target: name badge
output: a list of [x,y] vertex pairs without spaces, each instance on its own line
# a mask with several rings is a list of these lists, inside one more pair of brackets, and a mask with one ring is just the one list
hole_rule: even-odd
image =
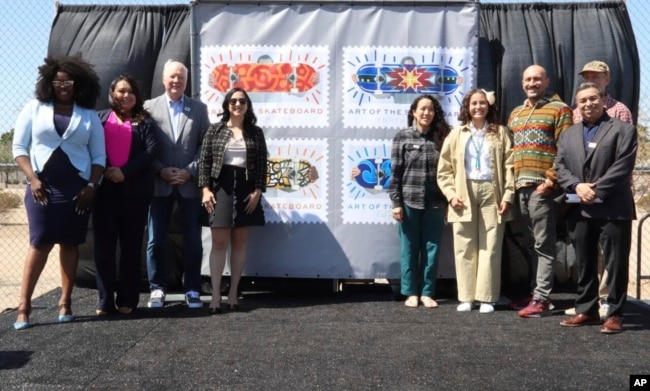
[[597,144],[593,142],[589,142],[591,143],[588,143],[588,148],[592,149],[596,147]]

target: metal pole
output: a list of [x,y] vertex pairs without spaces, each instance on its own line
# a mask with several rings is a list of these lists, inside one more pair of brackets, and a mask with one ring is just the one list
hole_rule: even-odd
[[190,70],[192,78],[191,89],[191,94],[192,98],[196,99],[200,99],[199,62],[195,61],[195,53],[198,53],[197,49],[197,38],[198,34],[196,30],[195,15],[195,7],[199,0],[192,0],[190,3]]
[[636,296],[639,301],[641,298],[641,282],[642,274],[641,276],[642,253],[641,248],[642,250],[642,228],[644,221],[650,217],[650,214],[646,214],[639,222],[637,231],[637,264],[636,281],[637,285],[636,290]]

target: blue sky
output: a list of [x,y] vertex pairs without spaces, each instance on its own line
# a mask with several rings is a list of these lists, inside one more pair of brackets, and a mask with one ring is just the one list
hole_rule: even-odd
[[[17,115],[26,102],[33,98],[33,90],[37,75],[37,68],[41,63],[47,52],[49,33],[55,12],[55,2],[51,0],[25,0],[20,4],[7,0],[2,0],[0,7],[0,52],[4,54],[0,62],[0,73],[4,78],[0,94],[0,134],[12,128]],[[644,24],[650,15],[650,3],[646,0],[628,0],[627,3],[635,34],[642,64],[650,64],[650,30]],[[93,3],[97,4],[121,4],[125,5],[148,4],[188,4],[188,1],[176,0],[70,0],[61,2],[68,5]],[[642,86],[641,84],[640,111],[650,112],[649,108],[643,107],[643,102],[648,102],[650,83],[643,79],[647,78],[642,67],[641,71]],[[510,3],[527,2],[521,0],[482,0],[481,3]],[[556,0],[553,2],[568,2],[565,0]]]
[[[13,127],[16,117],[26,102],[34,98],[33,92],[37,76],[37,69],[46,55],[49,38],[49,34],[55,13],[55,0],[25,0],[21,2],[1,0],[0,8],[0,51],[3,55],[0,60],[0,73],[4,78],[0,91],[0,133],[4,133]],[[175,0],[63,0],[59,2],[67,5],[98,4],[143,5],[189,4],[189,1]]]

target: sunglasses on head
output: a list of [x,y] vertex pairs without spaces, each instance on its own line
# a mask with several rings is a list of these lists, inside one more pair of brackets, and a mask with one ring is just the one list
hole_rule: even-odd
[[237,102],[241,105],[243,105],[247,104],[247,102],[246,98],[232,98],[229,100],[229,104],[235,106]]

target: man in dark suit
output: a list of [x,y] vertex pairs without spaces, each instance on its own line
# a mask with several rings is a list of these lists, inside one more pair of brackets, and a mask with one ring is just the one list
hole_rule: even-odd
[[155,175],[154,195],[149,209],[148,230],[147,264],[151,295],[148,305],[151,309],[164,306],[167,277],[167,255],[168,233],[174,204],[178,203],[183,229],[183,251],[185,299],[189,308],[199,308],[203,306],[199,296],[202,253],[201,228],[199,218],[201,200],[197,183],[197,168],[202,141],[209,125],[207,107],[204,103],[190,98],[184,95],[187,82],[188,70],[182,63],[169,60],[164,66],[162,81],[165,88],[164,94],[145,103],[145,106],[162,131],[158,133],[156,157],[152,165]]
[[636,218],[634,200],[630,185],[637,152],[637,133],[634,126],[609,116],[604,109],[604,93],[595,83],[582,83],[576,94],[577,109],[582,113],[583,121],[567,129],[560,137],[555,164],[559,183],[566,192],[567,200],[572,206],[569,216],[569,224],[575,247],[578,266],[578,295],[576,299],[576,315],[561,322],[561,326],[574,327],[600,323],[598,308],[598,288],[597,262],[600,243],[603,248],[603,259],[605,268],[609,273],[607,280],[609,295],[607,299],[609,308],[600,332],[608,334],[622,331],[622,313],[627,294],[629,257],[631,245],[632,220]]

